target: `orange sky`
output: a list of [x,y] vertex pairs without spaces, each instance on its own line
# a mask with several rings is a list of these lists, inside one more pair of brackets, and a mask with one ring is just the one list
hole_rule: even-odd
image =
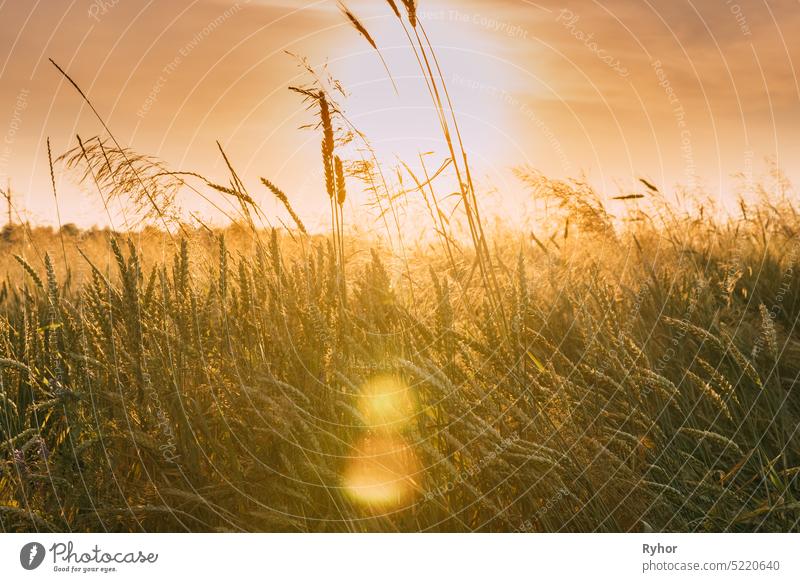
[[[439,161],[444,154],[432,111],[405,40],[385,1],[353,0],[347,3],[377,39],[400,90],[396,96],[376,55],[341,16],[334,1],[208,0],[0,0],[0,185],[10,175],[22,214],[34,222],[54,223],[55,216],[49,184],[45,140],[49,136],[57,153],[102,130],[76,94],[48,63],[51,57],[68,71],[91,98],[121,143],[164,159],[174,169],[199,171],[221,181],[227,180],[214,141],[219,140],[268,212],[280,212],[272,197],[257,185],[261,175],[281,185],[311,228],[324,224],[326,203],[320,172],[318,134],[297,129],[311,119],[300,100],[285,88],[306,80],[288,50],[305,56],[317,66],[326,63],[352,94],[345,104],[350,117],[373,139],[384,161],[413,160],[419,151],[434,151]],[[556,177],[584,174],[610,197],[642,175],[667,189],[677,183],[702,186],[710,195],[730,201],[737,171],[758,176],[765,168],[764,159],[773,156],[792,179],[800,178],[800,90],[794,64],[800,61],[800,2],[796,0],[622,1],[420,0],[419,13],[441,57],[486,207],[519,217],[528,201],[508,169],[525,163]],[[109,222],[95,192],[80,190],[69,175],[58,176],[62,221],[86,225]],[[199,202],[183,199],[184,206],[214,220],[214,212]],[[367,196],[354,194],[349,203],[357,214]],[[112,214],[115,226],[124,227],[123,214]]]

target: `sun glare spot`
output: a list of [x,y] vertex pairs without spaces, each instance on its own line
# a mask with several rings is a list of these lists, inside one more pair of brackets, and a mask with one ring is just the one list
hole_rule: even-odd
[[348,494],[355,502],[372,509],[386,509],[398,506],[412,499],[416,489],[413,478],[419,467],[417,458],[413,450],[399,437],[385,435],[364,437],[353,449],[359,455],[350,460],[344,474],[344,483]]
[[410,389],[404,381],[394,376],[385,375],[374,378],[366,383],[362,389],[360,403],[360,410],[370,429],[396,430],[413,416],[415,408],[413,396]]
[[344,483],[348,494],[354,501],[370,509],[386,509],[398,506],[410,500],[416,489],[413,477],[419,467],[417,457],[402,436],[402,429],[413,416],[416,408],[411,390],[403,380],[393,375],[379,375],[366,382],[361,390],[359,409],[366,423],[367,432],[353,447],[354,455],[349,460],[343,474]]

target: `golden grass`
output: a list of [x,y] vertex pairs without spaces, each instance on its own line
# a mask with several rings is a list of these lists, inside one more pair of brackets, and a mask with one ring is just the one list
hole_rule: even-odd
[[[83,141],[62,159],[106,198],[124,196],[146,221],[141,233],[7,226],[0,240],[0,530],[21,531],[798,531],[800,333],[799,216],[785,192],[742,207],[742,216],[724,218],[672,208],[653,184],[618,197],[631,208],[624,223],[614,218],[589,184],[555,181],[522,169],[519,176],[554,208],[541,233],[487,232],[466,155],[439,66],[413,2],[403,0],[410,31],[395,1],[389,5],[408,34],[433,100],[450,157],[436,173],[413,179],[416,189],[392,192],[376,162],[343,159],[345,118],[322,88],[295,89],[318,108],[326,191],[331,208],[330,234],[309,236],[285,193],[266,178],[261,181],[286,207],[298,231],[265,230],[256,225],[265,217],[220,146],[231,176],[228,186],[214,183],[195,173],[178,173],[120,146],[112,136]],[[422,196],[437,234],[434,241],[394,252],[345,229],[346,177],[363,178],[386,220],[403,196]],[[170,214],[176,188],[236,198],[239,212],[226,230],[183,224]],[[459,241],[440,208],[435,180],[446,168],[456,176],[469,239]],[[362,139],[351,127],[347,139]]]

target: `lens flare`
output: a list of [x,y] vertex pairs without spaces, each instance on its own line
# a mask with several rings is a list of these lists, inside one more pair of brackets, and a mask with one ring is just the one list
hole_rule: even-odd
[[410,501],[417,490],[413,476],[417,473],[419,465],[416,455],[400,436],[383,435],[365,437],[354,447],[355,457],[351,458],[344,472],[344,484],[349,497],[356,502],[370,509],[387,509],[399,506]]
[[396,377],[385,375],[374,378],[366,383],[362,389],[359,408],[369,428],[375,430],[398,430],[413,417],[415,408],[414,401],[411,391],[404,381]]
[[415,401],[411,390],[402,379],[391,375],[381,375],[370,380],[363,386],[360,394],[359,409],[366,423],[366,433],[353,447],[354,454],[348,461],[343,474],[344,485],[350,498],[369,509],[386,509],[398,506],[409,501],[417,489],[414,478],[419,468],[418,460],[412,448],[408,446],[402,435],[402,430],[413,417],[415,410]]

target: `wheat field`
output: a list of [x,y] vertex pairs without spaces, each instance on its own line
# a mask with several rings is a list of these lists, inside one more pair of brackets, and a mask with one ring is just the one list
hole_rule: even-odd
[[[517,532],[800,532],[800,330],[800,222],[792,190],[781,180],[763,187],[734,214],[713,213],[702,202],[681,208],[649,182],[617,200],[627,207],[622,221],[583,180],[558,181],[521,168],[519,178],[550,203],[548,235],[487,226],[444,83],[412,2],[389,3],[416,48],[441,121],[450,172],[456,176],[463,233],[451,232],[430,176],[399,192],[382,182],[377,162],[359,165],[343,157],[347,120],[323,86],[294,88],[315,116],[326,188],[318,203],[330,206],[330,232],[310,234],[287,194],[267,177],[240,177],[221,149],[230,170],[229,184],[217,184],[198,174],[172,172],[154,160],[121,147],[111,135],[78,142],[74,149],[55,159],[109,198],[123,198],[140,212],[145,228],[129,232],[8,225],[0,238],[0,529],[4,531],[114,532],[207,531],[367,532],[466,531]],[[358,182],[370,189],[386,218],[403,197],[418,197],[429,211],[431,237],[399,253],[381,241],[348,232],[345,199]],[[169,213],[174,193],[186,186],[236,202],[239,212],[225,229],[179,221]],[[263,228],[261,210],[244,181],[256,182],[285,206],[292,222],[284,228]],[[366,27],[348,12],[356,31],[376,46]]]

